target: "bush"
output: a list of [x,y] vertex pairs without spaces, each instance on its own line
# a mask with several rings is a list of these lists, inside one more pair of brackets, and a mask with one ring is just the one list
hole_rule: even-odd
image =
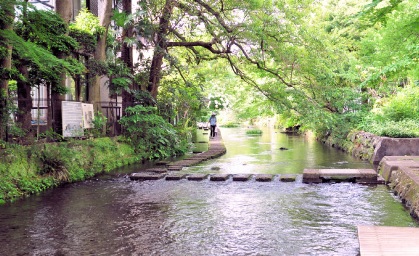
[[151,159],[164,158],[185,153],[187,149],[181,145],[183,145],[174,127],[160,116],[156,114],[156,109],[152,107],[147,107],[138,105],[126,109],[127,116],[121,118],[120,123],[124,128],[125,132],[124,135],[128,141],[135,147],[137,152],[147,152],[148,154],[147,158]]
[[384,136],[396,138],[406,138],[419,137],[419,87],[407,87],[392,97],[387,99],[373,109],[369,114],[365,116],[359,124],[358,129],[375,134],[379,136]]
[[400,121],[406,119],[419,120],[419,87],[408,87],[403,90],[392,97],[379,108],[377,108],[374,110],[378,115],[382,115],[384,119],[395,121]]
[[366,127],[362,130],[375,134],[379,136],[385,136],[395,138],[408,138],[419,137],[419,121],[406,119],[405,120],[397,121],[388,120],[378,121],[377,120],[373,121]]

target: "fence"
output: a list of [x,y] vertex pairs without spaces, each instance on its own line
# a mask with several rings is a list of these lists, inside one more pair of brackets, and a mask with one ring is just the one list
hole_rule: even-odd
[[[35,126],[37,131],[42,133],[46,131],[48,126],[48,120],[50,117],[52,123],[54,122],[53,117],[53,113],[54,109],[50,106],[54,106],[53,105],[51,100],[43,99],[34,99],[33,102],[31,114],[32,118],[32,126]],[[108,136],[115,136],[120,135],[122,131],[121,126],[119,123],[120,117],[121,119],[122,106],[120,102],[110,101],[105,101],[103,102],[99,102],[102,110],[102,114],[106,117],[106,132]],[[51,111],[51,113],[48,112]]]

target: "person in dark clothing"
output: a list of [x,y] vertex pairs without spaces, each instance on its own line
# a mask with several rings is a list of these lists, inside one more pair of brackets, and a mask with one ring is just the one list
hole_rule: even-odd
[[210,137],[215,137],[215,133],[216,125],[217,121],[215,113],[212,113],[211,117],[209,118],[210,128]]

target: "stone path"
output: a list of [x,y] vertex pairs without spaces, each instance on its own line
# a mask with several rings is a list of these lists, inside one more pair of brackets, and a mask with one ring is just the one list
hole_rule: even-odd
[[379,176],[375,170],[371,169],[304,169],[303,174],[303,183],[318,183],[334,181],[334,182],[345,181],[354,182],[362,184],[384,184],[384,180]]
[[[162,161],[157,163],[158,167],[145,170],[141,172],[131,174],[129,179],[142,181],[147,180],[157,180],[161,179],[170,180],[180,180],[201,181],[205,180],[216,181],[239,181],[243,182],[247,181],[268,182],[278,181],[285,182],[293,182],[297,179],[297,174],[282,174],[278,175],[270,174],[210,174],[194,173],[190,174],[176,173],[180,171],[185,167],[193,166],[205,161],[219,157],[226,153],[226,149],[219,130],[217,136],[209,139],[208,151],[202,153],[198,153],[181,160],[170,162],[166,162]],[[374,169],[305,169],[303,173],[303,183],[320,183],[330,181],[346,181],[355,182],[363,184],[381,184],[385,181],[379,177]]]

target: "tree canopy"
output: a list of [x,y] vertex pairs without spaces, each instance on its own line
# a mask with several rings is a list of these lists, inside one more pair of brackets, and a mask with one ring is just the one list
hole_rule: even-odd
[[[106,8],[97,21],[84,9],[70,26],[70,33],[62,18],[43,11],[29,11],[26,16],[12,12],[10,8],[24,2],[7,0],[2,3],[0,10],[0,37],[4,40],[0,46],[0,57],[6,60],[13,45],[13,64],[10,68],[3,60],[2,80],[26,80],[15,64],[21,61],[30,66],[34,84],[40,83],[40,77],[52,82],[57,78],[56,66],[74,76],[84,74],[95,78],[87,93],[94,102],[98,101],[98,75],[108,75],[111,93],[123,95],[125,107],[137,104],[157,106],[159,114],[172,123],[188,126],[208,114],[208,110],[219,109],[233,111],[238,119],[255,119],[262,116],[277,117],[278,125],[299,127],[315,131],[320,136],[335,133],[343,137],[353,128],[384,134],[393,132],[380,132],[378,128],[409,124],[408,131],[399,136],[419,136],[419,119],[417,115],[405,114],[418,109],[419,61],[419,15],[417,2],[412,0],[328,0],[324,1],[262,0],[243,1],[235,0],[138,0],[116,0],[111,13],[111,0],[104,1]],[[73,53],[77,56],[82,55],[88,57],[90,61],[56,56]],[[394,113],[395,102],[409,101]],[[16,15],[14,27],[5,26]]]

